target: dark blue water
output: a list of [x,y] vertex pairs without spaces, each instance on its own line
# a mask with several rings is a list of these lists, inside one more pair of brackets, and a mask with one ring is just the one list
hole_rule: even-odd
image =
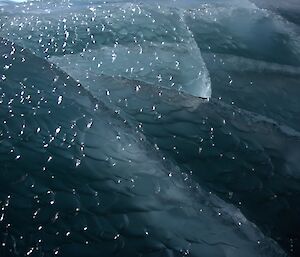
[[196,1],[92,1],[0,1],[0,256],[123,256],[244,256],[300,256],[300,241],[300,52],[299,5],[296,1],[280,2],[269,1],[257,2],[226,0]]

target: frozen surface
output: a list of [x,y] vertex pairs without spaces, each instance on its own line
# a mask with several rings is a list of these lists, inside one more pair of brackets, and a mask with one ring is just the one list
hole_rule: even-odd
[[[53,3],[39,3],[35,5],[26,4],[10,14],[12,8],[8,7],[3,11],[1,35],[17,42],[42,56],[53,57],[53,61],[60,63],[76,63],[75,69],[85,70],[86,75],[80,79],[87,78],[91,75],[98,75],[102,74],[120,76],[142,80],[151,84],[180,90],[196,96],[209,98],[211,94],[210,80],[209,75],[197,44],[193,38],[193,35],[185,23],[185,19],[182,10],[158,5],[123,3],[105,3],[92,5],[79,3],[72,6],[62,3],[57,5]],[[22,13],[23,8],[28,8],[28,12]]]
[[5,246],[1,251],[7,256],[29,255],[48,256],[55,254],[63,256],[98,256],[100,250],[102,256],[237,256],[286,256],[273,241],[267,238],[234,207],[224,202],[212,194],[206,192],[176,165],[166,159],[161,151],[145,142],[145,137],[127,124],[122,115],[108,109],[102,101],[98,101],[66,74],[62,73],[54,66],[7,41],[1,39],[1,67],[11,67],[0,71],[5,73],[1,81],[1,165],[3,169],[1,173],[1,200],[4,205],[1,214],[1,240]]
[[300,51],[298,6],[295,2],[265,1],[255,2],[230,0],[196,1],[83,1],[0,1],[0,172],[0,256],[99,256],[110,257],[154,256],[298,256],[300,252],[300,175]]

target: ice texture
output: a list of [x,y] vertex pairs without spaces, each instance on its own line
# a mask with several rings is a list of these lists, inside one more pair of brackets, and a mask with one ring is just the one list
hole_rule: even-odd
[[299,166],[300,152],[300,30],[297,3],[292,0],[286,2],[218,0],[142,0],[116,0],[15,1],[0,1],[0,38],[0,75],[0,245],[0,256],[102,256],[106,257],[163,256],[298,256],[300,251],[300,170]]
[[41,256],[59,255],[64,256],[98,256],[100,251],[102,256],[286,256],[272,240],[267,238],[233,206],[225,203],[213,194],[206,192],[174,163],[165,157],[163,153],[147,142],[142,134],[136,131],[122,115],[110,109],[101,101],[96,99],[79,84],[53,65],[10,42],[1,39],[0,56],[1,67],[11,67],[0,71],[6,76],[0,81],[1,99],[0,123],[1,133],[1,180],[3,185],[0,191],[1,201],[6,203],[1,212],[1,238],[6,256],[19,256],[34,254]]
[[185,23],[185,18],[181,9],[157,5],[125,3],[104,3],[97,5],[80,4],[80,9],[77,5],[73,7],[65,6],[44,13],[46,7],[51,8],[53,4],[49,7],[42,5],[38,8],[34,5],[27,4],[29,11],[9,14],[10,8],[5,9],[2,28],[1,35],[17,42],[42,56],[52,57],[55,62],[77,64],[71,69],[85,69],[87,79],[90,75],[99,75],[104,74],[124,77],[141,80],[153,85],[160,85],[164,87],[177,89],[193,95],[208,98],[211,94],[210,78],[199,49],[191,31]]

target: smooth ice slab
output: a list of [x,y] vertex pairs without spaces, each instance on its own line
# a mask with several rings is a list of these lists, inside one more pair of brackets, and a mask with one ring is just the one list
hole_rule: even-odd
[[182,10],[170,7],[156,5],[124,3],[106,3],[99,5],[85,5],[81,3],[54,9],[47,13],[43,7],[38,7],[38,4],[26,5],[29,9],[23,13],[19,13],[17,8],[12,11],[8,8],[3,11],[1,20],[3,24],[0,34],[32,50],[37,54],[48,57],[59,66],[73,75],[77,79],[87,85],[90,77],[102,75],[120,76],[132,79],[138,79],[152,85],[176,89],[197,96],[209,98],[211,94],[210,78],[199,49],[190,30],[186,25]]

